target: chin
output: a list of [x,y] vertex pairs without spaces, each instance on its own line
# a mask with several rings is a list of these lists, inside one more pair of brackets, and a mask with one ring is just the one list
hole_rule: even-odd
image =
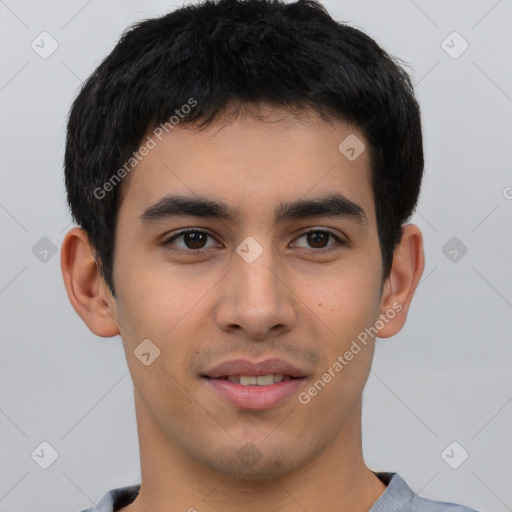
[[208,465],[214,472],[226,475],[233,479],[243,482],[269,482],[286,475],[301,466],[301,461],[297,459],[297,451],[295,450],[287,455],[285,453],[277,454],[275,452],[271,454],[264,454],[258,451],[252,443],[248,443],[236,452],[224,450],[218,453],[214,460],[203,460],[202,462]]

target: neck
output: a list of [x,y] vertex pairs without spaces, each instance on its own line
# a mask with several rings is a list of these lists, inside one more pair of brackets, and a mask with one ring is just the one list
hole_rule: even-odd
[[245,512],[294,512],[298,510],[342,510],[346,512],[367,512],[387,487],[367,468],[362,457],[361,436],[361,402],[348,423],[332,443],[315,458],[291,473],[281,477],[260,481],[243,480],[234,475],[217,473],[201,462],[191,458],[180,446],[176,446],[155,423],[137,396],[135,400],[139,440],[142,483],[140,493],[133,503],[122,509],[122,512],[140,512],[150,510],[154,512],[196,511],[201,512],[238,512],[242,506]]

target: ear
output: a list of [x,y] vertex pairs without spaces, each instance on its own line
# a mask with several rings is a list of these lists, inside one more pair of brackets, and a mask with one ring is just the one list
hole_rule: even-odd
[[378,332],[377,336],[382,338],[391,337],[400,331],[405,323],[411,301],[424,269],[424,255],[422,234],[419,228],[411,223],[402,227],[402,235],[401,240],[394,252],[392,268],[389,276],[384,284],[380,309],[380,323],[385,325]]
[[65,236],[61,249],[61,269],[67,294],[72,306],[83,321],[94,334],[103,337],[111,337],[120,333],[115,316],[115,300],[102,278],[86,232],[80,228],[73,228]]

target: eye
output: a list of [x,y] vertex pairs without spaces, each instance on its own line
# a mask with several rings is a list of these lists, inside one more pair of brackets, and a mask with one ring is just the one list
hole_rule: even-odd
[[[301,240],[299,239],[305,238],[307,244],[317,252],[321,252],[323,250],[327,250],[334,244],[327,245],[330,239],[334,239],[339,245],[347,245],[344,241],[331,230],[326,228],[311,230],[299,236],[296,240]],[[305,246],[297,245],[300,247],[307,247],[309,246]]]
[[[177,232],[163,242],[162,245],[178,252],[187,252],[200,253],[213,247],[216,245],[207,245],[209,238],[215,238],[208,232],[194,228]],[[312,249],[316,252],[328,251],[334,245],[347,245],[344,241],[330,229],[324,228],[311,230],[303,234],[296,238],[295,245],[301,247]],[[304,238],[307,245],[301,245],[296,242]],[[335,243],[328,244],[332,239]],[[175,243],[178,239],[182,243]]]
[[[202,250],[211,248],[206,245],[208,238],[214,238],[208,232],[196,229],[190,229],[181,231],[173,235],[162,243],[165,246],[175,245],[180,249],[198,252]],[[175,243],[177,239],[182,239],[182,244]]]

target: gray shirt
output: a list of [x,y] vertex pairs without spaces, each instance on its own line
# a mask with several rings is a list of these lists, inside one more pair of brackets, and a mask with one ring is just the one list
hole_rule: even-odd
[[[381,472],[373,472],[387,487],[383,493],[368,512],[477,512],[465,506],[444,502],[434,501],[423,498],[416,494],[397,473]],[[117,488],[106,493],[101,499],[97,506],[83,511],[84,512],[115,512],[128,505],[134,501],[138,494],[140,489],[140,485],[132,485],[132,486]]]

